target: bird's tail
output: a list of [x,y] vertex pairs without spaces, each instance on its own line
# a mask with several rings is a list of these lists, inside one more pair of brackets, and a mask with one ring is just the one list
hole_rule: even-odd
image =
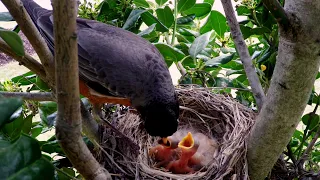
[[35,2],[32,0],[21,0],[21,3],[22,1],[24,7],[31,18],[33,22],[36,26],[38,30],[40,30],[37,24],[37,22],[38,18],[47,13],[51,13],[51,10],[46,10],[48,9],[43,8]]

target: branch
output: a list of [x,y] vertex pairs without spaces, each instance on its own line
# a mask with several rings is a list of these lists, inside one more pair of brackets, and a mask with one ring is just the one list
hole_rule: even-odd
[[221,0],[221,2],[223,6],[229,26],[230,26],[231,34],[235,43],[238,53],[242,62],[253,93],[255,99],[257,103],[258,108],[261,109],[263,104],[265,100],[265,95],[260,82],[254,66],[253,66],[251,58],[241,32],[240,27],[237,21],[233,8],[231,1],[232,0]]
[[302,156],[308,155],[311,151],[314,145],[317,141],[320,135],[320,127],[319,127],[316,133],[313,138],[309,144],[307,148]]
[[288,29],[289,25],[289,20],[286,13],[284,9],[281,5],[278,0],[263,0],[263,2],[266,7],[271,13],[274,17],[278,23],[280,25],[286,30]]
[[40,101],[54,101],[54,97],[53,97],[52,93],[42,92],[33,93],[27,92],[10,92],[0,91],[0,96],[7,97],[17,97],[21,98],[25,100]]
[[48,83],[48,80],[47,80],[45,71],[43,67],[39,62],[29,55],[27,54],[24,55],[26,56],[19,56],[14,52],[12,50],[1,38],[0,41],[0,51],[13,58],[19,62],[20,64],[25,66],[33,72],[37,74],[44,82]]
[[[259,180],[264,179],[275,163],[285,147],[291,139],[296,127],[300,121],[310,96],[320,65],[320,58],[319,54],[320,50],[319,42],[320,36],[320,26],[316,23],[320,21],[320,1],[310,1],[292,0],[285,3],[285,10],[295,15],[294,16],[287,31],[280,27],[280,34],[278,54],[267,98],[256,120],[248,140],[248,154],[249,174],[251,180]],[[303,63],[303,68],[300,67]]]
[[56,79],[56,89],[58,108],[58,112],[56,122],[56,136],[62,148],[73,165],[81,174],[86,179],[91,179],[95,180],[102,179],[111,179],[110,175],[96,160],[88,149],[81,136],[81,123],[79,93],[78,57],[76,26],[77,8],[76,0],[61,0],[57,1],[53,1],[53,9],[55,49]]
[[[1,2],[4,4],[20,27],[21,31],[23,32],[38,55],[46,73],[47,78],[50,82],[54,82],[54,60],[53,56],[44,40],[33,23],[30,17],[27,13],[23,6],[23,5],[20,0],[2,0]],[[53,88],[52,84],[48,84],[52,86]]]

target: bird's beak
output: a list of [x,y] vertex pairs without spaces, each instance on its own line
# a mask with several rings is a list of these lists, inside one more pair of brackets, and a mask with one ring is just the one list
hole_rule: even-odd
[[162,138],[157,142],[160,144],[168,148],[174,149],[178,147],[177,146],[178,142],[176,142],[170,138],[166,137]]
[[194,139],[191,133],[192,132],[188,132],[188,134],[179,142],[178,147],[183,149],[187,149],[185,150],[193,148],[195,141],[194,143]]

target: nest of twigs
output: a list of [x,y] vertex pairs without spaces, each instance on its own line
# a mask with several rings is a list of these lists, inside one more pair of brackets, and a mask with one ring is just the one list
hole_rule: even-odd
[[144,131],[142,123],[136,113],[127,109],[119,108],[112,115],[112,120],[111,124],[119,130],[123,135],[110,130],[109,128],[105,129],[103,135],[103,141],[101,145],[103,148],[100,154],[100,162],[104,162],[106,167],[113,175],[115,179],[223,179],[244,180],[248,179],[248,174],[246,156],[246,141],[255,118],[255,113],[229,96],[214,93],[209,89],[190,87],[180,87],[176,89],[180,103],[180,109],[179,128],[191,127],[204,134],[217,140],[219,145],[216,155],[205,169],[192,174],[175,174],[155,167],[153,161],[148,155],[148,149],[156,144],[158,139],[150,136]]

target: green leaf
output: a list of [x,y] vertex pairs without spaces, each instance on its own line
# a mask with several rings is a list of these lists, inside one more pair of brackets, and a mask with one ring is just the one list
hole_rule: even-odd
[[29,115],[25,118],[24,119],[24,123],[22,128],[22,132],[28,134],[29,134],[30,130],[31,132],[32,123],[33,115]]
[[196,1],[197,0],[179,0],[178,2],[178,6],[177,8],[178,12],[181,12],[189,9],[195,5]]
[[[64,172],[64,173],[63,173],[59,171],[57,171],[58,179],[61,180],[70,180],[70,177],[75,177],[75,175],[76,175],[74,170],[72,169],[74,168],[70,168],[64,167],[60,169],[60,170]],[[65,175],[68,174],[70,176]],[[65,172],[66,174],[64,174]]]
[[4,124],[10,120],[10,118],[12,115],[14,113],[22,106],[23,102],[21,99],[13,98],[8,98],[0,97],[0,126],[4,125]]
[[140,18],[141,14],[147,11],[147,10],[136,9],[132,11],[131,12],[125,23],[122,28],[127,30],[130,29],[135,26],[135,24],[138,20]]
[[220,37],[224,37],[224,33],[228,31],[229,27],[228,28],[226,17],[225,19],[224,15],[217,11],[213,10],[214,11],[211,11],[210,15],[207,20],[205,24],[202,26],[200,30],[201,34],[203,34],[209,31],[214,30]]
[[168,64],[168,61],[172,63],[173,62],[177,62],[183,59],[186,56],[180,50],[171,46],[167,44],[161,43],[158,43],[154,44],[163,56]]
[[31,129],[31,135],[34,139],[35,138],[39,135],[40,135],[43,129],[43,127],[39,125],[36,126]]
[[235,54],[233,53],[231,54],[223,54],[217,57],[213,58],[205,63],[206,66],[210,67],[214,66],[218,66],[222,64],[225,64],[231,61],[233,58]]
[[32,84],[36,82],[36,77],[37,77],[35,73],[34,75],[34,73],[30,71],[31,72],[28,72],[22,75],[18,76],[15,77],[10,80],[16,83],[18,83],[22,85],[28,85]]
[[185,16],[177,18],[177,23],[178,25],[187,24],[191,22],[195,19],[195,15],[187,15],[189,16]]
[[2,129],[3,132],[12,139],[14,139],[18,137],[21,133],[24,125],[24,119],[22,114],[21,116],[16,119],[13,121],[4,125],[4,127]]
[[192,44],[189,49],[189,53],[192,58],[196,58],[196,57],[201,51],[205,49],[206,46],[208,45],[212,31],[208,32],[196,38]]
[[17,33],[13,31],[6,30],[0,29],[0,36],[7,44],[16,54],[16,55],[20,56],[24,56],[25,55],[23,43],[21,39]]
[[160,22],[161,22],[168,28],[170,28],[174,21],[174,17],[171,10],[168,6],[164,6],[166,7],[162,9],[163,8],[158,8],[156,11],[157,16]]
[[154,24],[153,24],[146,29],[137,34],[138,35],[142,37],[149,35],[154,31],[156,24],[155,22]]
[[133,3],[138,7],[149,8],[150,6],[147,1],[143,0],[133,0]]
[[[302,118],[302,122],[306,125],[308,125],[309,123],[308,129],[310,130],[314,128],[319,124],[319,115],[315,114],[312,114],[311,113],[304,115]],[[311,116],[313,117],[310,117]]]
[[238,14],[238,16],[247,16],[251,15],[251,10],[246,7],[247,6],[240,5],[238,6],[237,6],[236,10]]
[[10,13],[8,12],[1,12],[0,15],[0,21],[14,21],[14,20]]
[[54,102],[40,102],[39,105],[39,111],[40,117],[43,123],[49,127],[53,126],[54,121],[51,120],[53,119],[49,117],[51,116],[49,115],[54,116],[54,114],[57,110],[57,104]]
[[19,139],[17,139],[14,143],[9,146],[0,149],[0,159],[1,157],[0,166],[0,179],[43,179],[44,176],[47,179],[53,179],[54,173],[54,168],[52,164],[41,156],[40,148],[38,142],[34,139],[26,135],[22,134]]
[[158,5],[161,6],[167,2],[169,0],[155,0]]
[[198,37],[200,34],[196,31],[191,30],[189,29],[183,28],[179,28],[178,31],[181,35],[187,36],[191,36]]
[[212,5],[214,4],[215,0],[205,0],[202,2],[207,3],[208,3]]
[[187,15],[191,15],[194,14],[196,18],[197,17],[200,17],[205,16],[210,13],[211,9],[211,5],[208,3],[198,3],[200,4],[196,4],[191,8],[187,10],[183,11],[183,13]]
[[155,23],[156,23],[156,30],[161,32],[165,32],[169,30],[164,24],[163,24],[155,17],[148,11],[142,14],[141,15],[143,22],[149,26],[150,26]]

